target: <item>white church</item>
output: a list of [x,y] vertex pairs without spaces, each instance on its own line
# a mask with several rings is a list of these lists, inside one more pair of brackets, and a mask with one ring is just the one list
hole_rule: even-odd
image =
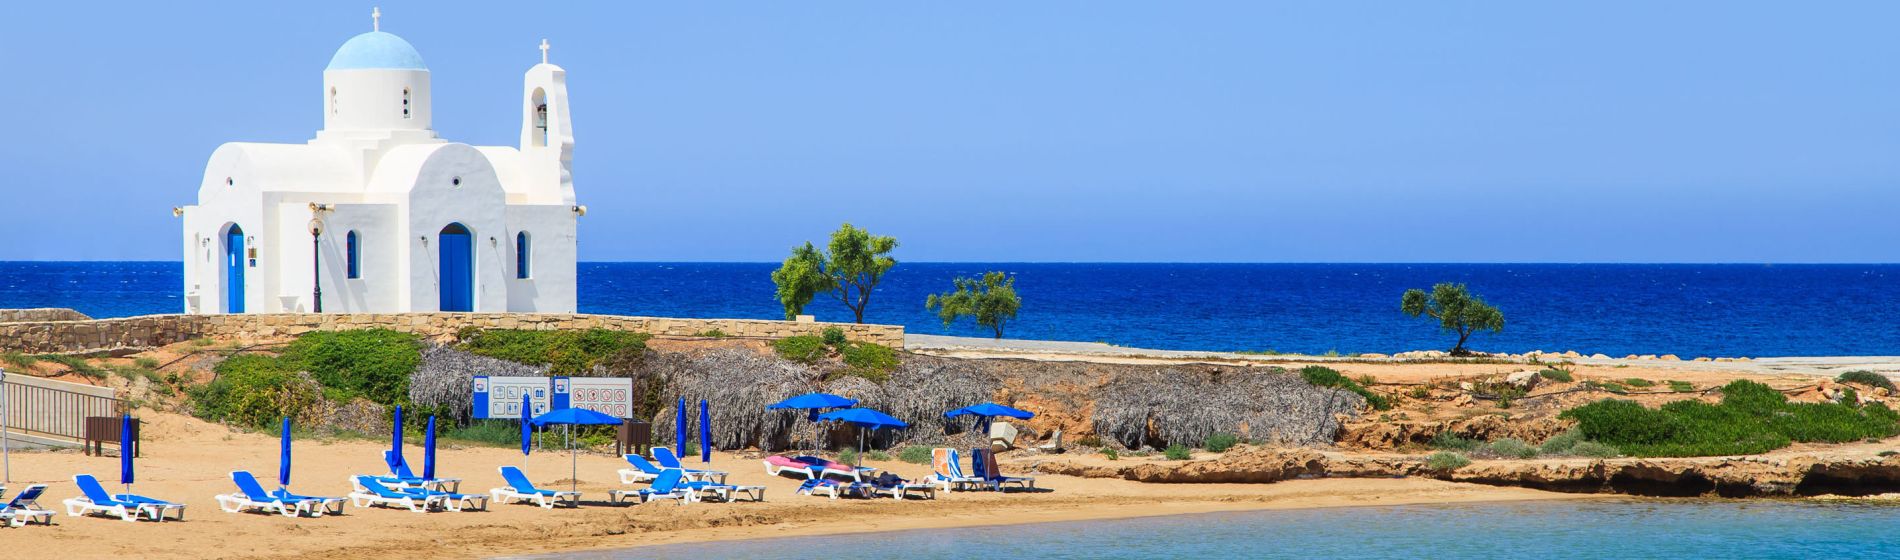
[[541,63],[527,69],[522,93],[520,146],[473,146],[443,140],[431,127],[431,75],[418,51],[404,39],[380,30],[380,11],[372,15],[372,31],[351,38],[336,51],[322,75],[323,128],[304,144],[232,142],[217,147],[207,162],[196,205],[174,209],[183,222],[185,312],[194,314],[312,312],[573,312],[576,308],[576,222],[586,209],[577,205],[571,177],[573,140],[564,70],[547,62],[547,42],[541,44]]

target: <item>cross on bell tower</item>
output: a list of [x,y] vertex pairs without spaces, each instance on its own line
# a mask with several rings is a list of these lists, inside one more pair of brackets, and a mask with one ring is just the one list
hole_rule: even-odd
[[372,12],[372,31],[380,31],[380,7],[373,7]]
[[550,48],[548,41],[544,38],[540,44],[539,48],[541,52],[542,63],[545,64],[549,62],[548,55]]

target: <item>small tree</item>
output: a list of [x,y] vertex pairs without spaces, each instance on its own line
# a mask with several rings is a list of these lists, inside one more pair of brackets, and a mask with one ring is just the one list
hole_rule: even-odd
[[1441,330],[1457,332],[1458,339],[1450,354],[1461,356],[1470,354],[1465,345],[1470,335],[1480,329],[1500,333],[1504,325],[1504,318],[1497,308],[1487,304],[1480,297],[1470,294],[1464,284],[1440,283],[1434,285],[1430,294],[1420,289],[1410,289],[1403,293],[1401,309],[1406,314],[1415,317],[1423,315],[1440,321]]
[[980,279],[961,277],[953,279],[956,291],[927,296],[926,309],[936,309],[946,327],[962,316],[972,317],[978,326],[989,327],[997,340],[1003,337],[1005,323],[1014,319],[1022,303],[1013,286],[1015,277],[1002,272],[987,272]]
[[794,249],[792,253],[772,275],[776,288],[775,293],[784,308],[787,319],[793,319],[819,293],[829,293],[854,312],[855,322],[862,323],[872,290],[881,279],[897,262],[888,255],[898,244],[893,237],[872,235],[847,223],[831,235],[827,253],[819,251],[810,241]]

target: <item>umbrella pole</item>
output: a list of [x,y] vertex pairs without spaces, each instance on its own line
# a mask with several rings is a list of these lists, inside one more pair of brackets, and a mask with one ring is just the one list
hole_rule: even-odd
[[570,474],[571,490],[577,492],[577,451],[573,446],[571,440],[571,433],[572,425],[567,425],[565,434],[563,438],[568,439],[568,445],[570,449]]

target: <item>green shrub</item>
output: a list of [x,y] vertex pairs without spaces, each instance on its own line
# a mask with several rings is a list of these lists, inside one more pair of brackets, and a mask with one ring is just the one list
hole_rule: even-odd
[[1117,450],[1107,447],[1103,447],[1098,451],[1102,454],[1105,455],[1108,460],[1118,460],[1119,454]]
[[1445,472],[1453,471],[1469,465],[1472,461],[1464,455],[1459,453],[1446,451],[1439,451],[1431,455],[1426,459],[1425,466],[1430,470]]
[[1563,369],[1555,368],[1548,368],[1539,372],[1539,376],[1545,379],[1565,383],[1573,382],[1574,378],[1571,372]]
[[156,370],[162,366],[158,360],[148,357],[139,357],[134,360],[134,363],[137,367],[149,370]]
[[1623,380],[1623,384],[1631,387],[1644,388],[1653,386],[1655,383],[1649,380],[1641,378],[1628,378]]
[[386,405],[406,402],[410,378],[420,363],[421,343],[415,335],[383,329],[310,332],[300,336],[287,347],[279,359],[287,371],[307,371],[323,386],[327,397],[340,402],[361,396],[377,403]]
[[851,465],[859,465],[860,453],[853,447],[844,447],[839,452],[839,462]]
[[1238,444],[1240,439],[1237,435],[1226,433],[1217,433],[1207,437],[1202,446],[1209,451],[1217,453],[1224,452]]
[[442,438],[485,446],[500,447],[518,447],[520,443],[520,423],[514,420],[471,420],[468,426],[444,430]]
[[1338,388],[1358,394],[1366,399],[1367,403],[1377,410],[1388,410],[1391,406],[1390,402],[1384,396],[1374,393],[1362,385],[1343,375],[1337,371],[1327,367],[1314,365],[1300,369],[1301,377],[1312,386]]
[[905,447],[899,451],[898,460],[908,463],[924,465],[930,464],[933,460],[933,449],[928,446],[918,446],[914,445]]
[[883,345],[865,342],[851,342],[839,347],[843,361],[847,366],[847,373],[881,383],[889,379],[890,372],[898,367],[899,360],[894,349]]
[[1740,379],[1723,387],[1720,404],[1689,400],[1669,403],[1658,409],[1648,409],[1630,401],[1602,400],[1561,413],[1563,417],[1579,420],[1578,428],[1587,439],[1611,446],[1624,453],[1640,457],[1756,454],[1782,448],[1796,441],[1839,443],[1900,434],[1900,415],[1884,406],[1857,407],[1835,403],[1789,403],[1782,393],[1759,383]]
[[27,369],[37,364],[40,360],[36,357],[16,352],[7,352],[5,353],[0,353],[0,361],[20,369]]
[[1693,384],[1688,382],[1671,380],[1667,382],[1668,385],[1671,391],[1678,392],[1692,392],[1696,390]]
[[825,345],[836,347],[843,345],[847,342],[846,336],[842,329],[835,327],[827,327],[821,333],[820,337]]
[[1850,387],[1843,387],[1834,402],[1846,406],[1855,407],[1859,407],[1859,397],[1857,391]]
[[1890,457],[1896,455],[1900,455],[1900,452],[1892,450],[1884,450],[1876,454],[1880,457]]
[[211,383],[191,388],[188,394],[193,403],[194,414],[207,420],[222,421],[251,428],[268,429],[285,416],[302,416],[322,401],[321,389],[313,382],[300,378],[295,370],[286,368],[278,359],[260,355],[237,355],[220,363],[215,367],[216,377]]
[[772,345],[779,356],[785,359],[806,364],[813,364],[824,358],[827,354],[827,348],[822,339],[815,336],[793,336],[773,341]]
[[1560,455],[1569,454],[1574,446],[1586,440],[1580,430],[1573,428],[1560,434],[1550,437],[1539,446],[1539,451],[1544,454],[1551,455]]
[[1587,441],[1583,441],[1578,443],[1570,448],[1566,454],[1576,456],[1594,458],[1614,458],[1622,454],[1614,447],[1602,443]]
[[1855,370],[1842,373],[1837,378],[1837,382],[1848,383],[1854,383],[1874,387],[1886,388],[1890,391],[1896,391],[1896,385],[1887,376],[1864,370]]
[[91,364],[83,358],[75,356],[52,354],[33,356],[40,362],[49,362],[62,365],[72,372],[90,379],[100,379],[106,375],[106,371]]
[[557,330],[539,331],[500,329],[485,330],[458,345],[459,349],[480,355],[528,365],[549,365],[551,375],[573,375],[591,372],[595,366],[618,356],[644,354],[650,335],[596,328],[583,331],[569,331]]
[[873,450],[864,453],[864,457],[869,460],[878,461],[890,461],[893,457],[884,451]]
[[709,338],[724,338],[729,336],[721,330],[717,328],[699,332],[695,334],[696,337]]
[[1633,401],[1606,399],[1562,412],[1560,417],[1579,420],[1578,429],[1586,439],[1615,443],[1621,445],[1647,445],[1661,443],[1675,437],[1680,430],[1676,418],[1659,410],[1648,409]]
[[1504,438],[1488,443],[1485,447],[1486,451],[1495,456],[1509,458],[1527,459],[1537,456],[1539,452],[1538,448],[1532,446],[1521,440],[1513,438]]
[[1465,438],[1448,431],[1443,431],[1434,435],[1428,445],[1434,449],[1462,451],[1468,452],[1475,450],[1481,446],[1483,442]]
[[1076,442],[1076,445],[1087,448],[1096,448],[1104,446],[1101,438],[1095,435],[1081,436]]
[[1164,456],[1169,460],[1186,460],[1191,458],[1191,452],[1189,448],[1181,444],[1177,443],[1171,445],[1164,450]]

